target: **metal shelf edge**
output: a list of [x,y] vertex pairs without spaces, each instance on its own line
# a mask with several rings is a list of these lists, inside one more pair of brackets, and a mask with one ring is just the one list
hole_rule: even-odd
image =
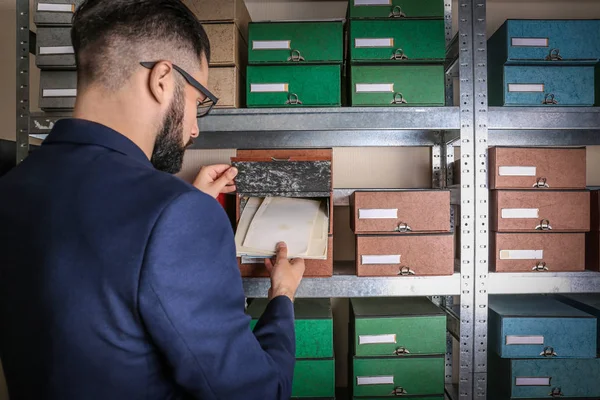
[[600,272],[588,271],[582,272],[544,273],[489,273],[488,284],[488,294],[539,294],[562,293],[588,293],[600,291]]

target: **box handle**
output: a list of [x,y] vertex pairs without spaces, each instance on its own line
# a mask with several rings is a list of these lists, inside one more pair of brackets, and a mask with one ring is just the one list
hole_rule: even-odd
[[304,57],[302,56],[300,51],[296,49],[292,49],[290,57],[288,57],[287,61],[296,62],[301,62],[305,61]]
[[535,230],[544,230],[544,231],[553,229],[550,224],[550,221],[546,219],[544,219],[540,221],[540,224],[535,227]]
[[550,396],[554,398],[561,397],[565,395],[562,392],[562,391],[561,387],[556,387],[552,389],[551,393],[549,393],[549,397]]
[[399,48],[400,49],[396,49],[394,53],[390,58],[392,60],[400,61],[404,60],[408,60],[408,56],[404,53],[403,49]]
[[291,160],[291,157],[285,158],[279,158],[271,157],[271,160],[274,162],[287,162]]
[[533,186],[533,188],[547,188],[551,187],[547,184],[547,178],[543,177],[539,177],[536,182]]
[[541,353],[540,352],[540,356],[549,357],[556,357],[558,356],[556,352],[554,351],[553,347],[545,347]]
[[410,351],[404,347],[398,347],[394,352],[393,354],[397,356],[406,355],[410,354]]
[[391,103],[392,104],[406,104],[408,103],[406,99],[403,96],[403,94],[398,92],[394,94],[394,97]]
[[407,17],[405,13],[403,13],[402,8],[398,5],[392,9],[392,10],[389,16],[391,18],[405,18]]
[[539,262],[534,266],[532,267],[532,271],[542,272],[549,271],[549,269],[546,264],[545,262]]
[[557,48],[553,48],[555,49],[551,49],[548,55],[545,59],[547,61],[562,61],[563,59],[561,55],[560,54],[560,50]]
[[407,395],[408,393],[404,388],[400,387],[397,387],[390,393],[394,396],[400,396]]
[[402,267],[401,269],[400,267],[399,273],[396,275],[403,276],[415,275],[415,274],[414,270],[413,272],[409,267]]
[[542,104],[547,105],[555,105],[559,104],[558,100],[556,100],[555,95],[551,93],[547,94],[546,94],[542,103]]
[[301,100],[300,102],[298,95],[294,93],[289,93],[288,95],[288,99],[285,104],[288,105],[301,105],[303,104]]
[[412,230],[410,226],[407,223],[403,222],[396,227],[395,231],[403,233],[412,232]]

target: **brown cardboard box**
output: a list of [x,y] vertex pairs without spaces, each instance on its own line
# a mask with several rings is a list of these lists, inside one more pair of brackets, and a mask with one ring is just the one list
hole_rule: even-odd
[[245,78],[238,68],[234,66],[230,67],[211,67],[209,70],[208,88],[219,100],[215,108],[242,108],[245,104]]
[[182,0],[186,4],[199,20],[204,23],[225,22],[235,22],[239,28],[243,36],[247,41],[248,29],[248,24],[251,20],[251,18],[245,4],[244,0]]
[[581,271],[585,269],[585,233],[497,233],[493,234],[490,245],[491,251],[490,258],[492,265],[491,271],[502,272],[550,272]]
[[357,191],[351,196],[350,207],[352,227],[355,233],[373,233],[377,232],[388,233],[397,231],[408,226],[411,232],[450,232],[450,192],[445,190],[407,190],[405,191]]
[[550,227],[553,232],[585,232],[590,230],[590,193],[586,191],[532,191],[492,190],[491,195],[491,229],[495,232],[536,232],[546,230]]
[[[414,275],[418,276],[431,275],[452,275],[454,271],[454,247],[453,234],[435,234],[389,235],[385,236],[371,235],[358,235],[356,239],[356,263],[358,276],[381,276]],[[385,256],[384,260],[379,256]]]
[[591,228],[590,232],[586,233],[586,267],[591,270],[600,271],[600,193],[597,189],[590,192],[590,202]]
[[551,189],[586,189],[586,148],[514,148],[494,147],[489,150],[490,189],[532,189],[537,185]]
[[237,26],[233,23],[220,23],[216,24],[209,24],[203,25],[210,41],[211,49],[211,53],[210,66],[236,66],[243,69],[246,66],[248,57],[248,47],[246,42],[243,38]]

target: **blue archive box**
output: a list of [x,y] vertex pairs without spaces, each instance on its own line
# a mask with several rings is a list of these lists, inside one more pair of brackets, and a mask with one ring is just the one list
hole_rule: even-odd
[[488,359],[488,393],[493,394],[492,398],[502,399],[569,398],[597,398],[600,394],[600,359],[596,358],[592,359],[504,359],[490,353]]
[[489,342],[490,352],[494,353],[503,358],[529,358],[534,359],[557,358],[595,358],[597,351],[597,323],[595,317],[561,302],[554,298],[545,296],[523,295],[513,296],[489,296]]
[[571,294],[559,295],[558,299],[578,309],[594,316],[597,318],[597,331],[598,335],[597,344],[597,351],[600,350],[600,294],[596,293],[594,294]]
[[488,55],[490,63],[502,65],[512,63],[553,61],[596,60],[600,59],[600,20],[507,20],[492,36],[488,41]]
[[544,65],[505,65],[489,64],[489,102],[491,106],[592,106],[600,104],[600,85],[596,85],[596,81],[600,81],[600,68],[592,62],[584,62],[576,64],[563,62]]

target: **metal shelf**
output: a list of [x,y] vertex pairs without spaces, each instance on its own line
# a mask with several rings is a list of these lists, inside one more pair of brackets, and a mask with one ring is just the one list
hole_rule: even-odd
[[583,293],[600,292],[600,273],[592,271],[585,271],[581,272],[532,273],[489,273],[488,280],[488,294],[539,294],[562,293]]
[[490,130],[564,130],[568,129],[583,130],[596,130],[600,135],[600,107],[552,107],[548,108],[542,107],[490,107],[488,112],[489,116],[489,124],[488,126]]
[[[354,275],[355,262],[338,262],[334,267],[334,276],[327,278],[304,278],[298,290],[296,297],[301,298],[339,298],[362,297],[400,297],[421,296],[460,295],[460,274],[456,273],[450,276],[382,277],[358,277]],[[267,278],[243,278],[243,285],[247,298],[262,298],[267,297],[271,281]]]

